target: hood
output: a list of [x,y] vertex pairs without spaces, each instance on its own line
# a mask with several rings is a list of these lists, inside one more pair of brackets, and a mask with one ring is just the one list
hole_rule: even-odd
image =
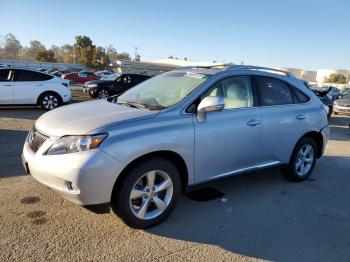
[[96,100],[94,101],[82,102],[80,103],[64,106],[48,112],[43,115],[36,121],[35,126],[38,130],[50,136],[77,135],[81,135],[89,133],[91,131],[105,126],[114,123],[127,120],[139,120],[154,117],[158,114],[159,111],[154,111],[129,107],[124,105],[120,105],[109,102],[106,100]]
[[336,100],[336,104],[340,105],[341,106],[345,106],[350,107],[350,98],[342,98],[344,99],[340,99]]

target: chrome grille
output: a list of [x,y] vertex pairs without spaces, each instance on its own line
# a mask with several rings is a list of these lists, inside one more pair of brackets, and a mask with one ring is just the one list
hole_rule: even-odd
[[38,150],[46,140],[48,137],[44,135],[39,132],[34,128],[33,128],[28,136],[28,137],[27,141],[30,148],[35,152],[39,151]]

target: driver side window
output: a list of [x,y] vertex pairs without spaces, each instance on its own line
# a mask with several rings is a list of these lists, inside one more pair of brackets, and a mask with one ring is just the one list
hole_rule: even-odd
[[213,85],[209,90],[202,95],[201,99],[207,96],[214,96],[223,97],[225,101],[225,105],[224,109],[229,109],[242,108],[253,107],[253,93],[252,88],[251,81],[249,76],[235,76],[233,77],[229,77],[222,80]]

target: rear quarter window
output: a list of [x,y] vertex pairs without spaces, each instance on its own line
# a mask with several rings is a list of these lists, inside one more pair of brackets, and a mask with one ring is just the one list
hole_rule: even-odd
[[54,77],[46,74],[45,74],[28,70],[22,70],[19,69],[15,70],[15,77],[16,81],[45,81],[49,80],[53,78]]
[[293,91],[294,99],[294,103],[305,103],[309,101],[310,99],[309,97],[296,88],[295,87],[291,87]]

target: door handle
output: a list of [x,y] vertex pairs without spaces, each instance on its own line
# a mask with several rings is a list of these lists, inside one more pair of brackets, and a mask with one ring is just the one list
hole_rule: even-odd
[[35,86],[43,86],[43,84],[38,84]]
[[306,116],[304,114],[300,114],[296,116],[296,119],[301,120],[306,119]]
[[3,86],[13,86],[10,84],[6,84]]
[[258,125],[262,123],[261,122],[260,120],[253,119],[249,121],[248,120],[247,125],[253,127]]

